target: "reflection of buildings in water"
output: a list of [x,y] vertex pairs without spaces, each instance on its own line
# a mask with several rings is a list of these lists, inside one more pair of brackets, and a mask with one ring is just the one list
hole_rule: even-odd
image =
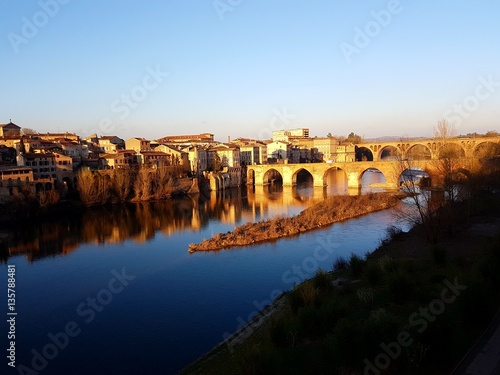
[[299,189],[275,185],[238,188],[211,192],[209,201],[190,197],[167,201],[145,202],[135,204],[119,205],[108,207],[95,207],[31,227],[13,234],[8,241],[6,256],[25,254],[31,260],[59,254],[68,254],[83,244],[120,244],[127,240],[143,243],[155,237],[158,231],[167,236],[182,231],[190,230],[197,231],[207,225],[212,217],[224,223],[234,224],[238,222],[259,221],[265,216],[287,215],[290,207],[304,208],[324,198],[325,193],[322,188]]
[[215,217],[223,223],[229,224],[233,224],[239,221],[242,217],[243,205],[241,192],[241,188],[233,188],[222,191],[210,191],[210,200],[204,203],[204,208],[208,213],[210,217]]
[[[298,189],[294,187],[281,187],[277,189],[272,185],[260,186],[248,187],[248,204],[252,209],[252,215],[251,220],[261,220],[260,214],[258,218],[256,214],[258,211],[261,215],[265,212],[269,212],[269,216],[272,217],[287,214],[290,207],[304,208],[324,198],[323,188],[318,188]],[[305,190],[307,190],[307,194],[303,195]]]
[[45,237],[42,236],[28,239],[23,238],[17,241],[10,241],[7,247],[8,256],[15,256],[25,254],[27,260],[30,262],[49,256],[60,255],[66,255],[76,250],[80,245],[79,241],[73,238],[64,237],[63,234],[56,231],[49,231]]

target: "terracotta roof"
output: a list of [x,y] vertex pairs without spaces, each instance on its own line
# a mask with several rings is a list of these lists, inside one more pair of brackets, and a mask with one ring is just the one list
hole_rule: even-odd
[[157,151],[141,151],[140,154],[145,155],[152,155],[165,156],[169,156],[168,154],[163,152]]
[[27,158],[54,158],[55,156],[54,154],[50,153],[25,153],[21,155]]
[[17,125],[11,122],[10,122],[6,124],[0,124],[0,128],[1,126],[2,128],[9,125],[9,126],[13,126],[18,128],[20,129],[22,128]]
[[100,158],[109,159],[116,159],[122,156],[119,154],[105,154],[99,157],[102,157]]
[[16,170],[32,170],[32,168],[24,166],[0,166],[0,173],[1,171]]

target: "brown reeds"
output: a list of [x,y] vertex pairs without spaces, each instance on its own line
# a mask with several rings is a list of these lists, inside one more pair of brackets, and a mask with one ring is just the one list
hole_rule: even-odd
[[270,219],[255,223],[247,223],[236,228],[233,232],[219,233],[209,239],[205,239],[200,244],[189,244],[189,252],[202,251],[212,251],[237,246],[245,246],[259,242],[275,240],[284,237],[296,235],[303,232],[318,228],[351,218],[394,206],[399,199],[396,195],[388,193],[371,193],[366,195],[354,196],[334,196],[304,210],[297,216]]

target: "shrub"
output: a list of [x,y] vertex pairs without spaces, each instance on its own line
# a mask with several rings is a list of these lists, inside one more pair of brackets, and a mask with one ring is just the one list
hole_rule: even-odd
[[352,254],[349,260],[349,266],[351,273],[354,277],[357,277],[361,275],[363,271],[366,261],[362,259],[362,258],[355,254]]
[[388,287],[390,292],[393,297],[395,302],[399,303],[403,303],[412,297],[414,292],[414,285],[413,281],[409,278],[407,274],[401,271],[397,271],[399,272],[389,274],[387,279],[388,283]]
[[312,281],[313,286],[321,291],[327,291],[332,289],[332,286],[330,277],[327,273],[320,269],[316,272],[316,273]]
[[392,225],[386,229],[386,235],[382,242],[384,244],[390,243],[391,241],[400,239],[403,233],[402,229],[396,226]]
[[333,266],[333,270],[336,271],[347,269],[349,264],[348,263],[344,258],[340,257],[336,259]]
[[296,287],[287,295],[289,303],[293,313],[297,313],[298,309],[304,306],[317,305],[320,301],[320,294],[319,289],[315,287],[310,282],[306,282],[297,287]]
[[300,308],[298,314],[299,328],[300,336],[303,338],[318,338],[323,331],[323,324],[324,326],[323,316],[321,310],[317,309],[313,306],[305,306]]
[[400,270],[401,266],[400,262],[386,255],[385,255],[379,259],[378,263],[383,272],[388,273],[392,273],[396,272]]
[[242,374],[249,375],[255,375],[266,374],[270,373],[271,355],[268,349],[263,348],[260,344],[254,344],[243,356],[239,362],[239,366]]
[[320,311],[323,319],[325,332],[329,331],[335,328],[336,325],[339,320],[348,316],[351,312],[351,308],[346,298],[330,298],[320,307]]
[[301,288],[300,293],[303,303],[304,306],[317,304],[319,301],[319,289],[315,287],[310,283],[306,282]]
[[301,296],[300,291],[298,287],[294,287],[292,291],[291,291],[287,294],[287,298],[291,308],[292,312],[295,314],[297,313],[298,309],[304,305],[303,300]]
[[329,345],[331,347],[331,351],[336,354],[339,361],[342,361],[338,365],[358,366],[363,360],[366,355],[365,327],[363,325],[360,321],[350,318],[342,318],[337,324],[332,335],[328,337]]
[[372,289],[370,288],[361,288],[357,290],[357,295],[360,302],[366,305],[373,303],[374,297],[374,293]]
[[298,329],[296,323],[291,319],[285,318],[281,318],[271,322],[270,333],[270,337],[271,341],[275,346],[280,347],[294,347],[296,342]]
[[380,284],[383,279],[384,275],[382,270],[378,263],[374,263],[373,262],[368,264],[364,270],[364,277],[368,282],[371,286],[376,286]]

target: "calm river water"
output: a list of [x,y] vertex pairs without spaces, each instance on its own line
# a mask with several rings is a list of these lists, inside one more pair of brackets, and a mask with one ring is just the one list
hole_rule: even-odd
[[[297,189],[273,187],[236,189],[220,194],[213,193],[209,200],[185,198],[179,200],[120,207],[91,209],[83,215],[50,222],[13,232],[8,251],[4,256],[0,268],[2,312],[7,313],[7,265],[15,265],[16,286],[15,317],[16,366],[23,365],[39,374],[174,374],[222,340],[226,333],[231,333],[280,292],[290,289],[294,283],[313,276],[318,267],[329,270],[337,257],[347,257],[352,253],[363,255],[377,247],[387,227],[396,222],[389,209],[277,242],[217,252],[188,254],[188,244],[210,237],[214,233],[232,230],[236,225],[279,215],[293,215],[328,195],[348,193],[342,183],[328,189],[301,187]],[[4,315],[1,337],[2,350],[5,355],[10,344],[7,338],[8,326]],[[364,178],[376,183],[379,178],[376,173],[371,173]],[[2,374],[7,367],[8,358],[2,354]]]

